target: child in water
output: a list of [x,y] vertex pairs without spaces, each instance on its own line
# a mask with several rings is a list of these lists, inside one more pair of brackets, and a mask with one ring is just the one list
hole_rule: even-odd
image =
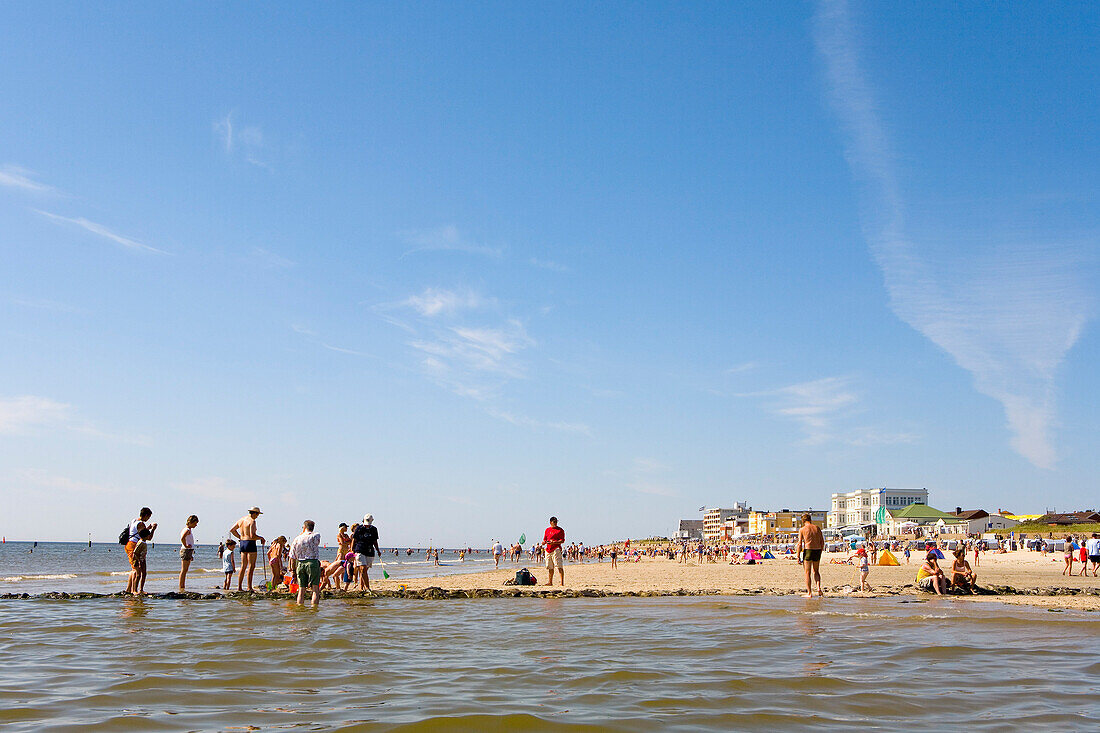
[[224,590],[230,590],[230,583],[235,572],[234,549],[236,546],[236,541],[232,539],[228,539],[223,546],[219,548],[219,556],[221,557],[223,565],[222,569],[225,575]]

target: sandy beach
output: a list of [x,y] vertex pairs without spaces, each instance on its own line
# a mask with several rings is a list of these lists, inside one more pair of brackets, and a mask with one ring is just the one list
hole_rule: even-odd
[[[749,593],[787,595],[805,591],[803,570],[793,558],[781,558],[754,565],[731,565],[724,563],[685,564],[665,559],[644,558],[638,562],[620,562],[616,569],[612,569],[609,561],[566,565],[566,589],[575,590],[591,589],[610,593],[639,592],[708,591],[734,595]],[[1100,592],[1100,579],[1076,575],[1069,577],[1061,574],[1064,564],[1061,556],[1019,551],[1005,554],[984,553],[976,570],[982,587],[1009,587],[1023,593],[1034,592],[1039,594],[966,596],[975,600],[991,599],[1048,607],[1100,611],[1100,595],[1063,595],[1059,593]],[[848,555],[841,553],[825,553],[821,566],[823,585],[827,595],[866,596],[909,594],[932,597],[915,589],[915,579],[920,563],[915,552],[908,566],[899,555],[900,567],[872,566],[869,580],[873,590],[867,594],[855,591],[859,584],[858,568],[854,566],[831,564],[832,559],[842,560]],[[436,586],[445,590],[498,589],[521,567],[529,567],[544,584],[547,571],[528,563],[502,565],[500,569],[470,574],[408,579],[371,580],[377,590],[394,590],[402,584],[413,590]],[[1074,563],[1074,572],[1080,572],[1080,563]],[[941,560],[941,567],[949,569],[949,563]]]

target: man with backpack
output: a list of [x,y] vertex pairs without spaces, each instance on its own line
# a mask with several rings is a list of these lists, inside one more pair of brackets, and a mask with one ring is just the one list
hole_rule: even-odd
[[[119,542],[125,546],[126,552],[132,571],[128,579],[127,592],[134,593],[138,592],[137,573],[140,564],[144,563],[144,558],[135,558],[135,551],[142,540],[151,541],[158,523],[148,523],[153,511],[147,507],[143,507],[140,511],[138,517],[130,522],[119,536]],[[147,536],[142,537],[145,532],[149,532]]]

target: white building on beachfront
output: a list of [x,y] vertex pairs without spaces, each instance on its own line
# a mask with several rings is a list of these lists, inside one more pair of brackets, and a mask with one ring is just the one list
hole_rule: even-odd
[[831,497],[831,506],[828,518],[828,527],[833,528],[863,527],[869,525],[884,525],[887,521],[886,512],[894,510],[899,510],[914,503],[928,505],[928,490],[924,488],[884,488],[869,488],[840,493],[833,493]]
[[707,542],[718,542],[722,540],[726,523],[726,520],[744,517],[746,520],[751,509],[746,502],[734,502],[733,508],[713,508],[704,510],[703,519],[703,539]]

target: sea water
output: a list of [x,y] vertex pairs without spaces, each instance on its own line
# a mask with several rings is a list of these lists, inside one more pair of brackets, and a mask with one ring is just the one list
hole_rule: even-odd
[[1094,731],[1100,718],[1100,615],[952,599],[807,599],[788,597],[735,597],[417,600],[386,598],[326,600],[318,610],[302,609],[284,600],[181,600],[129,598],[0,600],[0,727],[6,731],[379,730],[438,731],[787,731],[835,729],[942,731]]
[[[124,547],[115,543],[55,543],[7,542],[0,545],[0,593],[39,593],[51,591],[111,593],[125,590],[130,568]],[[396,555],[384,547],[381,559],[393,579],[410,578],[478,572],[493,568],[493,559],[484,553],[474,554],[463,560],[452,550],[440,550],[440,566],[428,560],[422,548],[409,557],[401,547]],[[148,575],[145,590],[153,594],[177,590],[180,563],[178,542],[155,543],[149,550],[147,558]],[[186,589],[205,593],[223,585],[225,579],[216,545],[197,545],[194,559],[189,569]],[[258,588],[271,571],[263,567],[262,558],[257,561],[253,582]],[[330,547],[321,549],[322,561],[335,560],[337,549]],[[382,577],[382,567],[376,562],[370,577]],[[235,554],[235,568],[240,569],[240,552]],[[529,561],[513,565],[518,569]],[[236,575],[231,587],[236,588]]]

